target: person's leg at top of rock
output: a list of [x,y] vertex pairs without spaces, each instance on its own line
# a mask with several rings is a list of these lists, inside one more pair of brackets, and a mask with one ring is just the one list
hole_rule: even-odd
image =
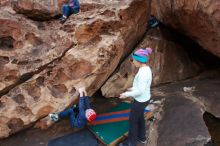
[[155,16],[151,15],[148,21],[148,29],[153,28],[157,28],[155,27],[159,26],[159,22]]
[[61,23],[63,24],[67,19],[70,15],[78,13],[80,10],[80,5],[78,0],[70,0],[68,4],[64,4],[62,7],[62,17],[60,19],[60,23]]

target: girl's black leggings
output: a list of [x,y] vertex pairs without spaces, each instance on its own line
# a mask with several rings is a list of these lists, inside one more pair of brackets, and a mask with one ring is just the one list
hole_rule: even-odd
[[131,146],[136,146],[137,140],[145,141],[146,139],[146,130],[145,125],[144,110],[148,103],[148,101],[146,102],[139,102],[135,100],[134,100],[131,106],[131,111],[129,117],[129,131],[128,140]]

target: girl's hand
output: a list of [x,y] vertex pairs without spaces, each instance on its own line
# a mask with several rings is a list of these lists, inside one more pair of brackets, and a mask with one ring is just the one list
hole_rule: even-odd
[[122,94],[124,93],[120,94],[119,98],[122,99],[128,98]]

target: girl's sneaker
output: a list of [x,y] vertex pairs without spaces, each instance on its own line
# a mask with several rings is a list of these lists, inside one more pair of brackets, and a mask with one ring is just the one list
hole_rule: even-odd
[[49,115],[49,116],[51,120],[51,121],[56,122],[60,119],[59,118],[58,114],[54,113],[50,114]]
[[137,141],[143,144],[146,144],[146,139],[145,141],[139,140]]
[[67,19],[67,17],[65,16],[63,16],[59,19],[61,24],[65,23],[65,22]]

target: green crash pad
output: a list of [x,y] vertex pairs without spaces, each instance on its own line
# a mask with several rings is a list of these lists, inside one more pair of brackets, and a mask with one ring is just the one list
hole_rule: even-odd
[[[112,122],[100,124],[101,123],[87,126],[91,132],[95,134],[98,139],[104,144],[109,146],[113,146],[117,144],[120,141],[127,137],[129,125],[128,123],[128,119],[126,120],[123,119],[125,117],[120,117],[122,118],[122,121]],[[108,114],[108,113],[124,111],[130,109],[131,105],[131,104],[124,102],[123,102],[112,108],[103,114]],[[151,113],[149,110],[144,111],[148,113],[148,114]],[[97,116],[97,117],[102,118],[104,117],[98,115]],[[120,116],[117,113],[116,115],[112,115],[115,116]],[[128,113],[127,118],[129,115]],[[101,113],[100,115],[102,115]]]

